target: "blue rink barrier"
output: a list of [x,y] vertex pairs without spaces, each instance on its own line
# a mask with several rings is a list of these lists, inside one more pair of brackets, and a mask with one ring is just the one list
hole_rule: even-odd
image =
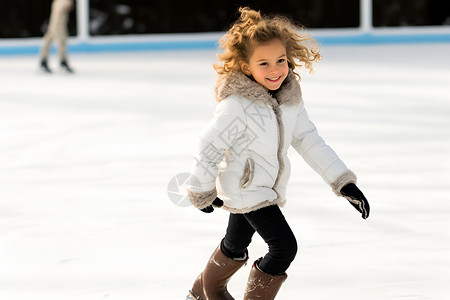
[[[182,40],[154,41],[113,42],[96,42],[92,39],[93,42],[83,42],[76,44],[71,44],[67,47],[69,52],[113,52],[136,51],[151,51],[174,50],[190,50],[213,49],[218,47],[218,40],[214,39],[206,40]],[[330,36],[311,35],[322,45],[344,45],[357,44],[361,45],[380,44],[395,44],[418,43],[437,43],[450,42],[450,33],[438,34],[405,34],[379,35],[366,33],[357,35],[328,35]],[[2,41],[0,38],[0,55],[10,55],[39,54],[40,45],[22,45],[14,46],[2,45]]]
[[343,36],[318,36],[314,38],[320,43],[324,45],[355,44],[391,44],[414,43],[435,43],[450,42],[450,33],[442,34],[388,34],[380,35],[365,33],[366,34]]

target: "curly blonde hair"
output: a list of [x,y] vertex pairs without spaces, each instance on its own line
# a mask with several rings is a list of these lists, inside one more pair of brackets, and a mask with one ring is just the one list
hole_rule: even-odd
[[[217,55],[219,63],[213,65],[216,72],[220,74],[228,74],[234,71],[240,70],[240,61],[248,62],[256,46],[266,43],[274,39],[279,39],[286,47],[287,58],[289,67],[293,72],[295,68],[303,66],[311,72],[313,70],[312,63],[320,61],[323,57],[319,52],[320,50],[315,40],[307,34],[300,35],[297,33],[303,29],[284,16],[277,15],[273,16],[264,16],[258,11],[253,10],[247,7],[239,7],[240,17],[227,32],[220,41],[220,48],[224,49],[223,53]],[[299,78],[301,77],[294,72]]]

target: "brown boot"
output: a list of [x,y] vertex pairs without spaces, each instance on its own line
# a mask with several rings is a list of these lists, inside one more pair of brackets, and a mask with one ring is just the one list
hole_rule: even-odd
[[250,273],[245,292],[244,300],[273,300],[278,292],[280,288],[283,283],[287,278],[287,274],[281,275],[272,275],[262,272],[258,267],[256,262],[255,262]]
[[192,288],[189,292],[193,299],[200,300],[234,300],[227,290],[227,285],[232,275],[246,263],[248,259],[248,254],[246,253],[242,260],[237,260],[229,258],[223,253],[219,246],[214,252],[208,262],[203,272],[197,278]]

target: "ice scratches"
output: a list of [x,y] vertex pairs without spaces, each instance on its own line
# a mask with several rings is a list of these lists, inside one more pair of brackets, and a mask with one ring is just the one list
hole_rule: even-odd
[[59,263],[69,263],[73,261],[75,261],[78,259],[74,258],[68,258],[66,259],[61,259],[60,258]]

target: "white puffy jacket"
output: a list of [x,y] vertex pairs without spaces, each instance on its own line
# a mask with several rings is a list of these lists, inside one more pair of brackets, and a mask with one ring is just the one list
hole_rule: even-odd
[[246,213],[267,206],[276,204],[283,206],[285,202],[286,188],[290,174],[290,163],[286,153],[291,144],[304,159],[332,188],[337,195],[341,195],[339,190],[349,182],[356,183],[356,177],[318,134],[316,127],[310,120],[303,104],[300,86],[294,74],[291,71],[279,90],[272,96],[266,88],[251,79],[241,72],[235,72],[229,75],[218,75],[215,89],[218,103],[214,117],[200,135],[199,145],[191,172],[192,177],[188,191],[191,203],[198,208],[203,208],[211,204],[217,195],[224,203],[223,208],[233,213]]

